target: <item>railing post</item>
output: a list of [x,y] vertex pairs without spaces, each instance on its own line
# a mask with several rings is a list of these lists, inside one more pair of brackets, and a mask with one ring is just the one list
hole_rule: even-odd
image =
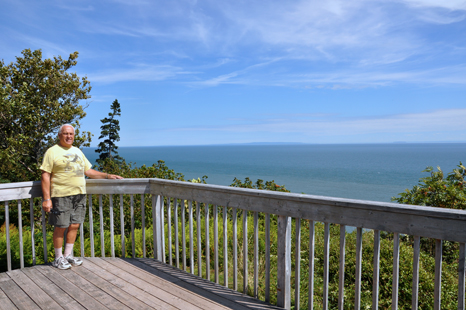
[[291,218],[286,216],[278,216],[277,239],[277,306],[287,309],[291,309],[291,287],[290,283],[291,277]]

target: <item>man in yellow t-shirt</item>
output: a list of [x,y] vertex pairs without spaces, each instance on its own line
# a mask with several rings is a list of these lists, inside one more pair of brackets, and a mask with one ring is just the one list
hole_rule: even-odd
[[[41,179],[42,183],[43,201],[42,206],[45,212],[51,212],[49,216],[49,223],[54,225],[54,229],[53,240],[55,252],[55,259],[52,265],[60,269],[68,269],[72,266],[78,266],[82,264],[82,260],[73,256],[73,248],[76,238],[79,225],[83,223],[86,211],[85,205],[86,195],[86,187],[85,176],[96,179],[122,179],[121,176],[104,173],[91,169],[91,164],[84,155],[80,149],[72,146],[74,139],[75,132],[73,127],[68,124],[61,126],[58,133],[59,143],[47,150],[42,164],[40,168],[42,170]],[[68,229],[64,254],[62,252],[64,233],[66,229]]]

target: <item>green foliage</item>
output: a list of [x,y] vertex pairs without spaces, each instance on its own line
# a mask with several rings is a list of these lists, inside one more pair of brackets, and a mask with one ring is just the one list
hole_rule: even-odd
[[76,73],[66,72],[77,64],[78,52],[71,54],[67,60],[60,56],[49,59],[42,60],[42,52],[38,50],[33,51],[26,49],[22,51],[23,57],[16,57],[16,62],[6,65],[0,60],[0,178],[14,182],[36,180],[40,180],[40,172],[39,167],[46,149],[56,143],[56,138],[53,134],[62,125],[66,123],[72,123],[76,130],[75,143],[77,147],[88,146],[92,135],[88,132],[79,132],[79,122],[86,114],[78,101],[90,98],[89,94],[91,87],[86,77],[80,79]]
[[116,141],[120,141],[119,131],[120,129],[119,120],[116,119],[117,116],[121,116],[121,111],[120,104],[116,98],[110,107],[112,112],[108,113],[108,117],[101,119],[102,124],[101,129],[101,134],[98,139],[105,139],[99,143],[98,147],[94,152],[100,153],[96,163],[103,164],[105,159],[109,158],[117,163],[122,163],[123,159],[121,156],[119,156],[117,151],[118,147],[115,143]]
[[466,210],[466,183],[465,179],[466,173],[466,167],[460,162],[457,169],[455,169],[445,177],[444,173],[439,166],[435,172],[432,167],[428,167],[423,171],[431,174],[427,177],[421,178],[418,185],[414,186],[411,190],[408,189],[404,192],[399,194],[399,197],[393,197],[392,200],[400,203],[414,205],[430,206],[434,207],[458,209]]
[[[455,169],[446,176],[439,166],[435,172],[433,167],[427,167],[423,172],[429,173],[429,176],[420,179],[418,185],[415,185],[411,190],[407,189],[397,197],[392,197],[392,201],[404,204],[416,205],[466,210],[466,183],[465,179],[466,173],[466,167],[460,162],[457,169]],[[455,261],[459,247],[458,243],[447,241],[443,241],[443,258],[447,263],[451,263]],[[433,258],[435,257],[435,240],[425,238],[421,238],[421,248],[424,254],[428,255]]]
[[[110,158],[107,158],[103,160],[101,165],[102,171],[106,172],[110,174],[114,174],[119,175],[125,178],[157,178],[173,180],[184,181],[184,175],[176,172],[172,169],[168,168],[163,160],[159,160],[157,163],[150,166],[143,165],[140,167],[134,167],[132,162],[127,163],[123,159],[120,163],[116,162]],[[202,180],[205,180],[204,176]]]
[[290,192],[290,191],[286,189],[284,185],[280,185],[276,184],[274,180],[270,181],[266,181],[264,185],[264,180],[258,179],[255,184],[253,184],[249,177],[246,177],[244,182],[236,178],[234,178],[233,183],[229,186],[236,187],[245,188],[256,189],[267,190],[285,192]]
[[[9,228],[10,230],[10,241],[12,265],[12,269],[16,269],[20,268],[20,253],[19,230],[14,224],[10,224]],[[31,232],[30,227],[23,227],[23,238],[24,260],[25,266],[32,266],[33,260],[32,253]],[[6,231],[5,222],[0,228],[0,272],[7,272]],[[43,251],[42,232],[40,229],[35,231],[35,242],[36,264],[44,264],[43,255]],[[50,262],[54,256],[53,241],[52,243],[53,234],[50,230],[46,235],[47,245],[47,251],[48,261]]]

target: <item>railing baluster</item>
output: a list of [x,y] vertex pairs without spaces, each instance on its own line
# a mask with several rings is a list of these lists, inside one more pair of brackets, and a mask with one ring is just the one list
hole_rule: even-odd
[[[165,197],[161,196],[160,216],[160,237],[159,239],[161,243],[161,261],[164,263],[166,263],[165,252],[165,237],[164,220],[165,216],[164,209]],[[169,205],[169,198],[167,198],[167,201]]]
[[419,283],[419,270],[420,248],[420,236],[414,236],[413,253],[413,270],[412,291],[412,309],[418,309],[418,305]]
[[435,243],[435,275],[434,296],[434,310],[440,310],[441,308],[441,288],[442,266],[442,240],[436,238]]
[[121,243],[122,249],[121,247],[122,253],[122,254],[123,259],[126,255],[125,250],[126,252],[125,245],[125,238],[124,219],[124,212],[123,208],[124,204],[123,198],[123,194],[120,194],[120,220],[121,238]]
[[[10,271],[12,270],[11,256],[10,239],[10,231],[9,224],[10,226],[9,219],[9,205],[8,201],[5,201],[5,226],[6,232],[7,252],[7,270]],[[46,251],[44,249],[44,256],[46,255]],[[45,224],[42,226],[45,227]],[[45,215],[42,216],[45,217]],[[44,240],[46,240],[45,237]]]
[[22,220],[22,201],[20,200],[18,200],[18,224],[19,240],[20,260],[20,269],[24,269],[24,251],[23,247]]
[[[85,257],[84,236],[84,228],[82,223],[79,227],[80,234],[79,238],[80,242],[80,253],[81,257]],[[84,207],[86,208],[86,200],[85,203]],[[32,244],[34,244],[33,242]]]
[[219,284],[219,255],[218,250],[219,252],[218,245],[218,208],[215,204],[213,207],[214,223],[214,267],[215,283]]
[[[32,265],[35,266],[36,264],[35,242],[35,234],[34,215],[34,199],[32,196],[30,199],[30,214],[31,234],[31,241],[32,261]],[[82,246],[83,249],[83,242],[81,242]],[[81,235],[83,235],[82,232],[83,231],[81,231]],[[81,226],[81,230],[82,230],[82,225],[79,226]]]
[[153,255],[154,259],[157,259],[157,222],[156,203],[157,195],[153,195],[151,196],[152,210],[152,223],[153,243]]
[[235,291],[238,290],[238,267],[237,246],[237,208],[233,208],[232,218],[233,236],[233,265],[233,288]]
[[132,193],[130,196],[130,207],[131,225],[131,231],[132,249],[132,258],[135,258],[135,227],[134,208],[134,198]]
[[243,209],[243,261],[243,293],[247,295],[248,287],[248,230],[247,219],[248,215],[247,214],[247,210]]
[[146,245],[145,226],[145,205],[144,194],[141,194],[141,224],[142,242],[143,258],[146,258]]
[[392,285],[392,310],[394,310],[398,309],[398,299],[399,277],[399,252],[400,242],[399,233],[394,233],[393,237],[394,241],[393,252],[393,273],[392,278],[393,276]]
[[309,282],[308,287],[309,285],[308,300],[308,309],[311,310],[314,308],[313,305],[314,297],[313,299],[314,291],[314,267],[315,237],[315,223],[312,219],[309,222]]
[[43,248],[43,252],[44,262],[48,262],[47,247],[46,228],[46,224],[45,220],[46,214],[45,216],[45,212],[42,207],[41,209],[41,213],[42,231]]
[[174,232],[175,250],[176,268],[180,269],[179,268],[179,233],[178,224],[179,226],[178,217],[178,210],[179,208],[178,199],[174,198]]
[[259,273],[259,236],[258,213],[256,210],[254,213],[254,297],[258,299]]
[[330,243],[330,223],[326,222],[324,224],[324,264],[323,285],[323,309],[326,310],[328,309],[328,298],[329,276],[329,265]]
[[[156,212],[155,220],[156,218],[156,232],[154,237],[156,240],[156,246],[153,251],[156,251],[156,258],[157,260],[162,261],[162,247],[163,243],[161,239],[162,237],[162,231],[163,227],[161,227],[161,219],[163,215],[161,210],[162,208],[162,204],[164,199],[162,195],[157,195],[155,201],[155,206],[153,206],[153,208],[155,207]],[[153,202],[154,204],[154,199]]]
[[206,244],[205,248],[206,254],[206,279],[210,281],[211,281],[210,276],[210,231],[209,212],[209,204],[205,203],[205,232]]
[[105,257],[105,245],[104,234],[103,213],[102,194],[99,194],[99,209],[100,227],[100,231],[101,249],[101,257]]
[[189,225],[190,253],[190,273],[193,274],[194,274],[194,254],[193,225],[193,208],[191,199],[188,203],[189,213]]
[[181,227],[182,231],[182,252],[183,270],[186,271],[187,271],[186,260],[186,242],[185,215],[185,200],[182,199],[181,202],[181,217],[182,223]]
[[346,232],[346,225],[340,225],[340,248],[339,269],[339,285],[338,306],[338,310],[342,310],[344,305],[344,287],[345,259],[345,254]]
[[356,242],[356,265],[355,286],[355,310],[359,310],[360,309],[361,297],[361,285],[362,263],[362,229],[361,227],[357,227]]
[[266,302],[270,302],[270,215],[268,212],[265,216],[265,300]]
[[197,236],[197,240],[198,266],[198,276],[202,278],[202,256],[201,237],[201,217],[200,202],[197,202],[196,205],[197,225],[197,230],[196,228]]
[[295,222],[295,289],[295,309],[300,309],[300,274],[301,252],[301,219],[296,217]]
[[[92,201],[92,195],[88,195],[89,197],[89,229],[90,239],[91,253],[91,257],[95,257],[95,250],[94,239],[93,220]],[[46,226],[43,223],[44,227]]]
[[114,259],[115,255],[114,238],[114,223],[113,204],[113,196],[111,193],[109,196],[109,202],[110,220],[110,225],[111,251],[111,255]]
[[223,267],[224,265],[224,286],[228,288],[228,242],[227,215],[227,207],[223,207],[223,250],[224,262]]
[[372,304],[372,309],[378,309],[379,287],[380,264],[380,231],[378,230],[374,230],[374,234],[373,257],[373,281]]
[[459,246],[459,251],[458,272],[458,309],[465,309],[465,275],[466,277],[465,258],[466,254],[465,243],[460,243]]
[[278,216],[277,229],[277,292],[278,290],[277,299],[277,306],[287,309],[291,309],[291,287],[290,283],[291,279],[291,218],[289,217],[280,215]]
[[169,265],[172,266],[173,266],[172,257],[172,233],[171,226],[172,228],[171,211],[171,200],[168,196],[167,199],[167,228],[168,242],[168,246],[167,246]]

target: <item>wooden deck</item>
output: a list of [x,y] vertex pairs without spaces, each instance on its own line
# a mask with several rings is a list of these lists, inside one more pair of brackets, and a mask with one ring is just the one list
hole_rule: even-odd
[[69,270],[59,270],[48,265],[36,266],[4,273],[0,273],[0,309],[184,309],[281,309],[235,291],[226,288],[152,259],[91,258],[85,258],[84,264],[79,267],[74,267]]

